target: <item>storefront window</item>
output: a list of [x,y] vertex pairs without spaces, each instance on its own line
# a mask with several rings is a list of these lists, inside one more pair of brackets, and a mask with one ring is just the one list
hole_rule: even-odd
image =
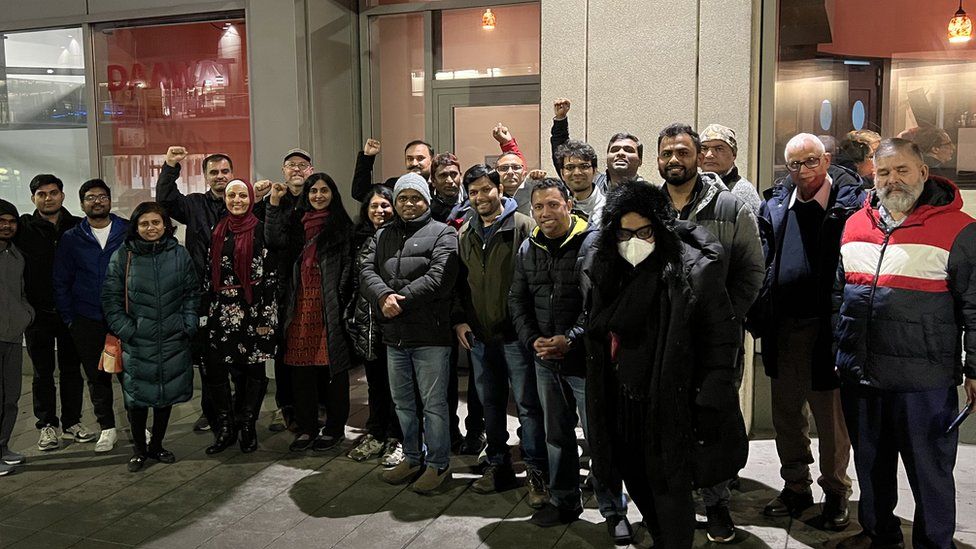
[[[435,58],[438,62],[434,79],[443,80],[478,78],[494,78],[512,76],[538,75],[540,71],[540,3],[509,6],[451,10],[440,12],[440,43],[435,45]],[[491,26],[486,29],[485,22],[490,22]]]
[[181,187],[182,192],[202,192],[206,190],[201,161],[208,154],[223,153],[232,157],[236,177],[250,178],[250,137],[247,58],[245,25],[242,19],[221,20],[167,25],[125,27],[101,26],[94,29],[94,60],[98,101],[97,120],[98,148],[103,178],[116,188],[115,203],[125,214],[141,202],[155,199],[155,184],[169,145],[183,145],[190,153],[182,168]]
[[786,142],[799,131],[820,135],[829,145],[840,142],[851,130],[868,129],[884,137],[901,136],[914,139],[927,155],[927,161],[935,173],[949,177],[965,188],[976,188],[976,62],[971,43],[949,43],[946,25],[957,7],[947,4],[945,9],[911,0],[889,0],[881,10],[874,3],[831,0],[779,0],[779,22],[775,100],[775,154],[776,176],[785,175],[783,152]]
[[23,212],[33,211],[28,184],[37,173],[54,173],[64,181],[68,198],[64,204],[73,211],[78,211],[77,190],[83,181],[90,177],[84,59],[81,28],[69,28],[15,33],[0,33],[0,196],[14,203]]

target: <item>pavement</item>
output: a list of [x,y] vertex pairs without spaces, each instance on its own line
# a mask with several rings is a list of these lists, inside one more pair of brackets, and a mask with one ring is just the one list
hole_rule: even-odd
[[[273,383],[259,423],[260,450],[243,455],[235,446],[217,456],[206,456],[203,449],[213,440],[210,433],[193,433],[191,427],[200,413],[199,390],[191,402],[175,406],[165,444],[179,459],[172,465],[153,463],[135,475],[125,469],[132,450],[119,388],[115,387],[119,443],[111,453],[94,454],[94,444],[65,443],[61,450],[43,453],[37,450],[29,377],[25,375],[19,415],[10,447],[27,455],[29,461],[14,474],[0,478],[0,547],[22,549],[155,547],[162,548],[410,548],[613,548],[591,493],[584,492],[586,512],[570,526],[545,529],[526,523],[532,512],[525,501],[525,487],[487,496],[474,493],[468,486],[477,477],[475,457],[453,457],[454,479],[438,494],[426,497],[380,481],[378,461],[359,463],[345,457],[367,420],[366,387],[362,368],[352,371],[352,412],[345,441],[340,448],[320,453],[289,453],[292,433],[271,433],[267,428],[273,406]],[[860,530],[856,523],[842,533],[826,533],[815,528],[819,504],[797,519],[764,517],[760,510],[781,488],[774,442],[768,438],[753,440],[739,490],[733,492],[731,511],[738,528],[732,548],[776,548],[829,547]],[[961,444],[956,471],[957,499],[956,547],[973,549],[976,544],[976,446]],[[900,470],[898,513],[909,543],[914,506],[904,470]],[[650,547],[652,540],[639,524],[636,547]],[[715,547],[700,529],[696,534],[695,547]],[[631,503],[628,517],[636,525],[642,517]],[[89,405],[84,414],[87,426],[96,426]],[[510,415],[511,444],[515,444],[516,419]],[[822,500],[822,491],[814,484],[815,500]],[[853,501],[859,498],[855,479]]]

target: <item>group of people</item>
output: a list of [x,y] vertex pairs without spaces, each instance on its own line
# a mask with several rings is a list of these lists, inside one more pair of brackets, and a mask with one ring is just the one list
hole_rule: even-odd
[[[915,546],[951,547],[955,523],[954,465],[958,434],[946,429],[958,412],[957,386],[964,381],[969,402],[976,400],[976,226],[952,181],[930,174],[921,150],[909,140],[851,133],[842,150],[861,154],[843,166],[814,134],[796,134],[784,149],[788,174],[763,196],[737,171],[735,130],[714,123],[699,133],[685,124],[669,124],[657,137],[658,186],[639,177],[645,146],[634,134],[617,133],[608,141],[603,172],[595,148],[569,136],[569,100],[554,101],[552,155],[558,178],[529,168],[509,130],[500,124],[492,130],[502,152],[495,165],[461,166],[455,156],[415,140],[404,147],[404,175],[374,184],[371,170],[382,145],[370,138],[357,158],[350,196],[361,203],[358,219],[350,218],[335,180],[314,168],[309,152],[293,148],[282,157],[283,183],[236,179],[231,158],[215,153],[202,160],[208,192],[183,194],[176,185],[189,151],[179,145],[168,148],[153,201],[139,204],[128,221],[111,213],[111,188],[98,178],[80,186],[81,219],[64,209],[63,183],[52,174],[37,175],[29,185],[36,212],[20,216],[12,204],[0,200],[0,364],[2,368],[1,475],[26,461],[8,446],[21,390],[21,338],[25,335],[34,370],[34,407],[41,451],[58,449],[61,439],[95,443],[95,452],[110,451],[116,443],[112,374],[98,369],[106,335],[119,337],[123,349],[120,379],[134,450],[127,469],[139,472],[149,460],[171,463],[177,458],[162,446],[172,406],[192,398],[194,365],[201,374],[203,415],[194,428],[214,432],[207,454],[258,448],[257,420],[268,386],[264,363],[273,360],[276,384],[271,430],[294,430],[291,451],[330,450],[343,442],[350,411],[350,369],[365,366],[370,418],[348,457],[383,462],[382,480],[429,495],[451,478],[451,453],[484,454],[483,470],[471,489],[482,494],[518,487],[507,423],[508,400],[514,400],[531,522],[542,527],[571,523],[582,514],[578,424],[588,444],[592,487],[612,540],[623,545],[632,539],[623,484],[659,547],[691,547],[695,525],[694,489],[705,503],[708,539],[728,543],[736,536],[729,510],[730,489],[748,456],[748,442],[738,401],[746,329],[761,340],[763,364],[772,381],[771,403],[784,488],[762,511],[768,516],[797,516],[812,506],[810,412],[820,437],[821,528],[841,531],[849,525],[850,480],[846,473],[852,448],[861,491],[858,517],[864,532],[845,543],[853,547],[903,545],[895,504],[897,456],[903,459],[916,500]],[[458,360],[466,352],[471,364],[464,435],[458,417]],[[82,369],[88,385],[99,432],[81,425]],[[182,245],[174,235],[174,220],[186,226]],[[60,378],[60,416],[54,380]]]

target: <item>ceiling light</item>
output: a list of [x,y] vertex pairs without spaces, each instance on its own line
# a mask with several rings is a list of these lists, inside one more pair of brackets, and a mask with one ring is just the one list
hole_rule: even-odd
[[496,25],[496,17],[494,13],[492,13],[490,9],[486,9],[482,17],[482,29],[489,31],[494,30]]
[[948,30],[947,35],[950,43],[963,43],[971,40],[973,32],[973,23],[962,7],[962,0],[960,0],[959,7],[957,11],[951,19],[948,25]]

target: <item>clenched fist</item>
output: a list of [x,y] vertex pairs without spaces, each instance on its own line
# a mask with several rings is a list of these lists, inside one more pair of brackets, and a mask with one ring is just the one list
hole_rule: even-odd
[[561,120],[566,118],[571,107],[571,103],[569,99],[565,98],[558,98],[553,102],[554,114],[554,119]]
[[369,138],[364,145],[363,151],[366,156],[373,156],[377,155],[380,151],[381,146],[380,141],[373,138]]
[[271,205],[277,206],[280,204],[280,200],[288,191],[288,186],[282,183],[273,183],[271,187],[271,192],[269,200]]
[[270,191],[273,183],[269,180],[261,180],[257,182],[253,186],[256,198],[259,199],[267,195]]
[[174,167],[187,157],[188,153],[187,149],[181,146],[171,146],[167,149],[165,161],[170,167]]
[[509,142],[513,139],[509,130],[507,127],[500,123],[499,123],[492,129],[492,135],[499,144],[503,145]]

